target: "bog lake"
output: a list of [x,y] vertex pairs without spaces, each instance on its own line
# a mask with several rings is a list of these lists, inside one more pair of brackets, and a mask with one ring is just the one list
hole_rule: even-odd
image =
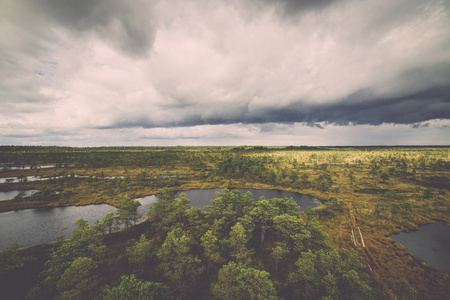
[[[28,247],[36,244],[54,241],[56,236],[62,235],[67,239],[75,228],[75,221],[81,217],[93,225],[96,220],[100,220],[109,212],[114,212],[118,209],[110,205],[102,204],[96,205],[59,207],[25,209],[0,213],[0,250],[17,241],[23,247]],[[417,257],[437,269],[450,274],[450,226],[440,223],[421,225],[418,231],[406,233],[404,232],[390,236],[394,241],[403,245]],[[312,196],[280,190],[248,189],[236,189],[243,193],[250,191],[255,201],[263,196],[267,199],[278,198],[293,198],[303,212],[308,206],[313,208],[321,205],[321,201]],[[185,193],[193,207],[203,208],[210,204],[210,200],[217,198],[217,193],[223,189],[198,189],[176,192],[176,198]],[[152,205],[157,199],[155,195],[151,195],[135,199],[142,203],[138,210],[142,221]],[[8,192],[0,192],[0,201],[12,199],[21,191],[10,191]],[[27,196],[31,195],[35,190],[25,191]]]
[[[77,219],[81,217],[88,221],[92,225],[97,219],[100,220],[109,212],[115,212],[116,208],[110,205],[104,204],[99,205],[75,206],[25,209],[0,213],[0,250],[17,241],[22,247],[26,247],[41,243],[51,242],[54,241],[56,236],[61,235],[67,238],[76,227],[74,223]],[[318,206],[322,203],[316,198],[311,196],[286,191],[276,190],[237,189],[241,192],[245,192],[249,191],[253,194],[253,198],[257,200],[264,195],[266,199],[277,198],[292,197],[299,206],[301,211],[305,210],[309,205],[313,208]],[[192,206],[202,208],[210,204],[210,200],[217,198],[217,193],[222,189],[208,189],[202,190],[199,189],[177,192],[175,197],[179,197],[181,193],[185,193]],[[142,203],[138,210],[143,219],[149,210],[152,203],[158,200],[155,195],[150,195],[142,198],[135,198]],[[20,191],[11,191],[9,196],[11,200]]]

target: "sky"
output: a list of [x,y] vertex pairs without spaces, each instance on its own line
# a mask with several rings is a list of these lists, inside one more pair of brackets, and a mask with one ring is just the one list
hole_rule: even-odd
[[124,146],[221,145],[450,145],[450,0],[436,0],[205,0],[127,1],[111,0],[0,0],[0,145]]

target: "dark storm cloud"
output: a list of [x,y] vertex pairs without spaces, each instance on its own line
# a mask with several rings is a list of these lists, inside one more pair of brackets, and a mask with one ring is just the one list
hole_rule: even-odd
[[311,10],[320,9],[325,8],[325,7],[337,2],[339,2],[342,0],[317,0],[313,1],[309,0],[265,0],[265,2],[269,4],[273,4],[279,7],[284,15],[289,16],[294,15],[300,12]]
[[414,123],[416,124],[412,124],[411,127],[416,129],[419,128],[425,128],[430,127],[430,123]]
[[323,122],[339,125],[357,124],[380,125],[385,123],[398,124],[412,124],[426,121],[434,119],[448,119],[450,116],[450,87],[438,87],[436,88],[422,91],[417,93],[396,98],[387,98],[383,99],[377,98],[364,101],[355,101],[353,96],[338,102],[335,102],[330,104],[305,107],[294,106],[279,110],[266,113],[253,119],[254,123],[269,119],[280,122],[308,122],[306,123]]
[[140,0],[131,2],[116,0],[35,0],[27,3],[34,8],[26,12],[33,14],[39,13],[50,23],[65,27],[75,34],[94,33],[112,44],[126,53],[135,56],[145,56],[148,52],[152,45],[155,35],[154,17],[151,12],[152,7],[148,5],[148,2]]
[[330,124],[341,125],[356,124],[379,125],[387,123],[396,124],[413,124],[434,119],[446,119],[450,118],[450,86],[432,88],[415,93],[395,98],[381,98],[365,99],[359,102],[358,95],[365,95],[369,92],[363,90],[357,92],[342,100],[327,104],[317,105],[306,105],[297,103],[290,106],[279,109],[266,110],[249,116],[240,121],[250,123],[275,122],[282,122],[286,123],[297,122],[304,122],[308,124],[314,124],[317,122],[324,122]]
[[326,8],[326,7],[338,2],[342,2],[344,0],[280,0],[248,0],[247,3],[249,6],[255,8],[259,10],[265,8],[274,8],[280,17],[292,17],[304,12],[319,10]]
[[[238,136],[243,141],[256,136],[275,137],[306,131],[315,139],[316,132],[332,138],[337,128],[346,134],[367,128],[397,138],[403,134],[391,135],[390,128],[424,133],[437,130],[435,137],[448,140],[443,128],[450,120],[450,36],[449,1],[395,0],[310,0],[216,0],[169,1],[119,0],[3,0],[0,10],[0,94],[0,137],[31,136],[47,141],[76,137],[78,143],[114,140],[119,132],[118,143],[142,137],[150,139],[193,139],[204,136],[231,141]],[[266,137],[254,140],[266,143]],[[60,128],[61,132],[53,132],[51,128]]]
[[[210,125],[242,123],[246,124],[281,123],[304,123],[309,126],[320,128],[319,121],[327,124],[342,125],[356,124],[361,125],[402,124],[410,125],[415,128],[426,126],[426,124],[418,125],[419,123],[435,119],[450,119],[450,86],[441,86],[395,98],[378,98],[366,99],[371,93],[366,90],[358,91],[342,100],[327,104],[307,105],[300,101],[286,107],[266,109],[250,112],[247,105],[243,105],[224,115],[203,116],[201,106],[194,109],[197,113],[193,113],[176,122],[168,120],[157,124],[148,118],[143,118],[132,121],[119,121],[105,128],[141,127],[145,128],[162,127],[186,127],[200,125]],[[261,131],[271,131],[271,125],[261,127]]]

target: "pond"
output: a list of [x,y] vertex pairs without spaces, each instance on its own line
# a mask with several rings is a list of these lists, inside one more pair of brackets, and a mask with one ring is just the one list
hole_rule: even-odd
[[442,223],[434,223],[425,225],[419,227],[419,230],[408,233],[404,232],[392,235],[391,238],[397,243],[401,244],[416,256],[435,268],[450,275],[450,227]]
[[34,193],[39,191],[37,190],[11,190],[13,191],[0,192],[0,201],[11,200],[15,198],[20,192],[24,192],[25,193],[24,197],[27,197],[32,195]]
[[[117,210],[116,208],[106,204],[100,205],[76,206],[63,207],[27,209],[0,213],[0,250],[16,241],[22,246],[26,247],[41,243],[50,242],[55,241],[55,236],[63,234],[67,238],[76,227],[74,223],[78,218],[82,217],[92,224],[98,219],[102,219],[108,212]],[[65,226],[68,229],[64,230]]]
[[114,179],[118,178],[122,179],[126,177],[124,176],[103,176],[105,177],[96,176],[78,175],[76,174],[72,176],[66,176],[68,175],[61,176],[43,177],[39,175],[35,176],[12,177],[0,178],[0,183],[15,183],[26,182],[43,181],[52,179],[71,178],[82,178],[103,179]]
[[[280,190],[248,189],[236,189],[242,193],[251,192],[254,200],[258,200],[261,196],[265,196],[266,199],[279,198],[285,198],[283,197],[293,198],[296,203],[300,206],[300,211],[302,212],[310,206],[313,208],[321,205],[321,201],[312,196]],[[203,208],[208,205],[210,205],[210,201],[218,197],[217,193],[223,190],[219,188],[214,189],[196,189],[185,191],[179,191],[175,193],[175,197],[179,197],[182,193],[186,194],[187,198],[191,201],[190,205],[194,207]],[[144,215],[147,213],[150,208],[151,204],[157,201],[156,195],[150,195],[140,198],[135,198],[141,202],[141,206],[139,208],[139,214]]]
[[13,183],[27,182],[42,181],[51,179],[48,177],[42,177],[38,175],[39,176],[30,176],[18,177],[14,177],[0,178],[0,183]]
[[[31,246],[40,243],[50,242],[54,241],[55,236],[63,234],[67,239],[75,228],[74,222],[81,217],[88,221],[89,224],[93,224],[98,219],[102,219],[108,212],[117,211],[115,207],[105,204],[100,205],[76,206],[50,208],[45,208],[27,209],[0,213],[0,250],[6,247],[16,241],[24,247]],[[316,207],[321,204],[319,200],[313,197],[296,193],[274,190],[246,190],[238,189],[242,192],[251,191],[256,201],[263,195],[267,198],[265,199],[291,197],[300,205],[301,211],[305,210],[308,206]],[[190,190],[184,192],[191,201],[191,205],[197,207],[202,208],[210,203],[210,200],[217,198],[216,192],[220,192],[222,189],[208,189],[206,190]],[[152,195],[136,199],[142,203],[138,210],[140,215],[145,216],[151,206],[157,199],[155,195]],[[175,197],[179,197],[182,192],[177,192]],[[63,230],[66,226],[67,230]]]
[[[266,199],[279,198],[285,198],[283,197],[292,198],[300,207],[300,211],[304,211],[309,205],[313,208],[322,204],[317,198],[307,195],[285,191],[279,190],[251,189],[236,189],[242,193],[251,192],[254,200],[259,200],[260,197],[265,196]],[[191,205],[195,207],[203,208],[208,205],[210,205],[210,200],[217,198],[217,193],[222,191],[222,189],[217,188],[215,189],[209,189],[203,190],[199,189],[177,192],[175,197],[179,197],[181,193],[185,193],[187,197],[191,202]]]
[[39,166],[7,166],[0,169],[0,171],[6,171],[23,170],[40,169],[50,168],[54,168],[57,166],[55,165],[41,165]]

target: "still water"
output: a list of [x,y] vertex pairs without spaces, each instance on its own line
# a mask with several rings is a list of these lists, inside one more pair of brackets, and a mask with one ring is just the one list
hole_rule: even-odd
[[[116,208],[109,205],[103,204],[101,205],[75,206],[51,208],[43,208],[27,209],[0,213],[0,250],[16,241],[23,247],[31,246],[35,244],[54,241],[56,236],[62,234],[67,238],[75,228],[74,222],[81,217],[87,220],[92,225],[96,219],[102,219],[104,215],[111,211],[115,211]],[[63,230],[66,226],[67,230]]]
[[76,174],[72,176],[63,175],[65,176],[59,176],[43,177],[39,175],[35,176],[26,176],[22,178],[18,177],[10,177],[0,178],[0,184],[5,183],[15,183],[28,182],[43,181],[52,179],[69,178],[80,178],[101,179],[108,179],[125,178],[125,176],[96,176],[78,175]]
[[26,176],[22,179],[18,177],[14,177],[0,178],[0,184],[3,183],[14,183],[27,182],[42,181],[51,179],[48,177],[42,177],[38,175],[39,176]]
[[39,166],[5,166],[2,168],[0,168],[0,171],[6,171],[23,170],[40,169],[49,168],[53,168],[57,166],[55,165],[43,165]]
[[419,227],[419,230],[407,233],[404,232],[392,235],[391,238],[396,242],[401,244],[414,254],[417,257],[421,259],[430,265],[443,272],[450,274],[450,227],[442,223],[434,223],[425,225]]
[[15,198],[20,192],[24,192],[25,193],[24,197],[26,197],[30,196],[34,193],[38,191],[39,190],[14,190],[12,191],[0,192],[0,201],[11,200]]
[[[313,208],[319,206],[321,203],[317,198],[307,195],[285,191],[279,190],[250,189],[249,189],[236,189],[242,193],[251,192],[254,200],[259,200],[259,198],[263,196],[267,199],[278,198],[285,198],[283,197],[293,198],[296,203],[300,206],[300,211],[304,211],[309,205]],[[210,204],[210,200],[218,197],[217,193],[223,190],[218,188],[216,189],[208,189],[204,190],[198,189],[186,191],[178,192],[176,193],[176,197],[180,197],[181,193],[185,193],[187,197],[191,202],[191,206],[202,208]]]
[[[93,224],[97,219],[101,220],[108,212],[116,211],[115,207],[105,204],[100,205],[75,206],[52,208],[43,208],[29,209],[0,213],[0,250],[16,241],[23,247],[31,246],[39,243],[52,242],[57,235],[64,235],[67,239],[75,228],[74,222],[81,217],[88,221],[89,224]],[[251,191],[256,201],[263,195],[267,198],[265,199],[291,197],[300,205],[301,211],[305,210],[308,206],[315,207],[321,204],[319,200],[313,197],[296,193],[274,190],[246,190],[238,189],[242,192]],[[209,189],[207,190],[194,190],[184,191],[190,200],[192,206],[202,208],[210,203],[211,199],[217,198],[217,193],[222,189]],[[152,203],[156,201],[156,196],[152,195],[136,199],[142,203],[138,210],[144,218]],[[175,197],[179,197],[184,192],[177,192]]]

